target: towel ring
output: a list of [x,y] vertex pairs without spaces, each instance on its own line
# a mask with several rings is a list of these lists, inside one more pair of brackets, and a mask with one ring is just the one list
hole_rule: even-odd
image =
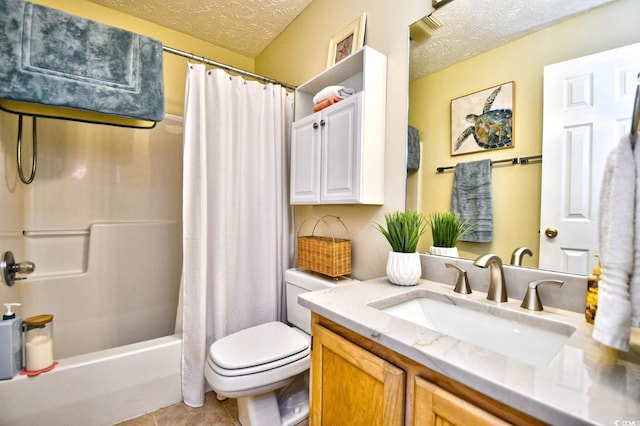
[[23,172],[21,149],[22,145],[22,129],[23,115],[19,115],[18,125],[17,148],[17,163],[19,176],[21,180],[24,184],[28,184],[32,183],[35,177],[37,165],[37,135],[36,116],[33,117],[33,133],[32,152],[32,156],[31,173],[28,179],[26,179]]

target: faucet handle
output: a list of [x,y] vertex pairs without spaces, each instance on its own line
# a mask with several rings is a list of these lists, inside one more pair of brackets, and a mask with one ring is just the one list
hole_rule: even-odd
[[445,263],[445,267],[449,269],[453,269],[457,271],[454,292],[461,294],[471,294],[472,292],[469,283],[466,271],[459,267],[450,263]]
[[529,282],[527,290],[525,296],[522,302],[521,307],[532,311],[542,311],[543,307],[541,302],[539,296],[537,289],[538,285],[551,285],[559,288],[563,285],[563,281],[559,280],[552,280],[545,279]]

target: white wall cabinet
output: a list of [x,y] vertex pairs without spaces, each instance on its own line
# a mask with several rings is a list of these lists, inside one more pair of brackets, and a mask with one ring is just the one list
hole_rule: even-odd
[[[386,105],[386,56],[366,46],[296,89],[295,121],[292,127],[290,204],[368,204],[381,205],[384,201],[384,149]],[[318,112],[313,112],[313,95],[330,85],[339,85],[356,89],[356,94]]]
[[292,199],[299,203],[314,204],[333,202],[359,202],[359,185],[361,125],[360,109],[362,97],[360,93],[338,103],[331,107],[297,121],[293,124],[291,155],[291,181]]

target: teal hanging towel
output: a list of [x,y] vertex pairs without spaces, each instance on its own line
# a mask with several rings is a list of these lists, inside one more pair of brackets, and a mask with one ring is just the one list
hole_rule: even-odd
[[407,155],[407,170],[419,170],[421,157],[420,150],[420,139],[419,130],[414,127],[409,125],[408,128]]

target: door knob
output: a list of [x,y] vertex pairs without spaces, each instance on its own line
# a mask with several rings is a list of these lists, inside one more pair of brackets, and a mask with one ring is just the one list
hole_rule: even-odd
[[558,230],[554,228],[547,228],[545,231],[545,235],[549,238],[555,238],[558,234]]

